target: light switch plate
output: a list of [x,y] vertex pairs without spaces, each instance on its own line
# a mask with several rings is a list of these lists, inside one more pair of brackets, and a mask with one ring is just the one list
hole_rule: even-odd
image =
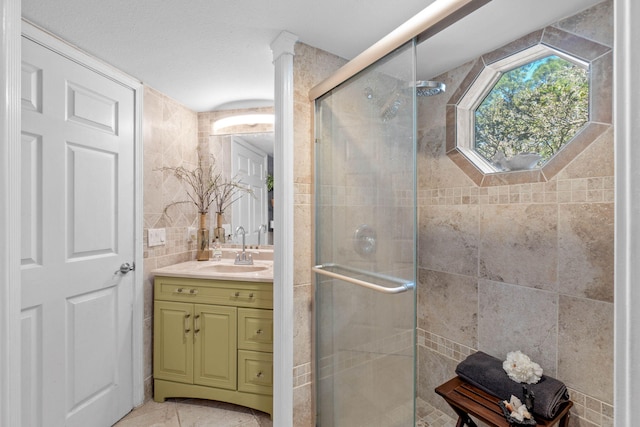
[[160,228],[158,229],[148,229],[148,247],[158,246],[161,245],[165,245],[166,241],[166,232],[165,228]]

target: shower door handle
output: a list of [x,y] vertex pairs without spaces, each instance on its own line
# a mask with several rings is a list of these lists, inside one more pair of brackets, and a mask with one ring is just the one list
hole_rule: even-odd
[[[415,283],[413,282],[393,277],[377,273],[347,267],[332,263],[323,264],[312,267],[312,270],[317,273],[323,275],[374,290],[378,292],[389,294],[395,294],[402,293],[415,288]],[[327,268],[338,268],[359,274],[362,274],[381,279],[390,282],[398,284],[400,286],[392,287],[388,287],[362,280],[327,270]]]

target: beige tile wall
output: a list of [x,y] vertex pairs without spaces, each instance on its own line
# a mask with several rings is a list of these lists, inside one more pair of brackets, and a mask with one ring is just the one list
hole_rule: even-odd
[[[589,426],[612,426],[613,394],[613,254],[614,184],[613,133],[610,121],[602,123],[610,128],[549,182],[478,188],[444,153],[445,142],[444,119],[447,94],[439,97],[420,98],[418,126],[419,203],[418,368],[418,396],[451,414],[446,405],[432,390],[453,376],[456,364],[473,351],[481,350],[503,359],[508,351],[521,350],[540,363],[546,373],[567,383],[575,403],[572,425]],[[555,24],[558,28],[612,47],[612,1],[608,0],[580,14]],[[453,93],[473,64],[469,63],[437,77],[446,83],[449,93]],[[601,105],[611,97],[593,99]]]
[[[144,347],[145,400],[152,397],[152,328],[153,316],[153,281],[150,273],[153,269],[189,260],[194,258],[195,244],[186,242],[187,226],[196,225],[197,210],[188,203],[168,210],[169,217],[163,213],[165,206],[171,202],[185,199],[182,187],[171,175],[157,169],[167,166],[172,167],[197,162],[198,134],[196,113],[188,109],[169,97],[149,87],[145,87],[143,112],[144,206]],[[167,235],[166,245],[148,248],[147,243],[147,228],[165,228]]]
[[312,384],[312,311],[313,291],[310,266],[311,267],[313,247],[312,212],[313,148],[313,103],[308,100],[308,91],[346,62],[342,59],[302,43],[297,43],[295,47],[294,66],[294,237],[294,346],[294,427],[315,427],[315,412],[313,402],[314,390]]

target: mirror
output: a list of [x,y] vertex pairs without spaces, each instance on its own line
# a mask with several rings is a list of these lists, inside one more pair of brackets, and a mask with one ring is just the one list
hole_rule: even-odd
[[242,244],[242,236],[235,236],[235,230],[241,225],[245,230],[245,243],[249,246],[273,245],[273,192],[267,190],[266,180],[268,175],[273,175],[273,161],[274,139],[273,130],[265,132],[237,132],[225,134],[211,135],[209,147],[210,153],[215,158],[225,177],[238,179],[245,185],[251,188],[253,194],[245,194],[238,200],[232,204],[230,212],[224,212],[223,225],[227,238],[225,244]]

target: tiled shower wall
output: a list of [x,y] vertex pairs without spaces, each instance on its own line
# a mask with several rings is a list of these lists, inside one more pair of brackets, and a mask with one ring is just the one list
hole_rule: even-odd
[[[448,98],[446,94],[438,97],[420,98],[418,111],[419,267],[418,303],[418,396],[442,410],[453,414],[441,398],[432,391],[435,387],[454,376],[456,364],[473,351],[480,350],[502,359],[508,351],[521,350],[542,366],[546,374],[556,377],[567,384],[575,404],[571,425],[590,426],[613,426],[613,326],[614,184],[613,131],[612,126],[549,182],[478,188],[445,154],[445,108]],[[606,1],[588,10],[555,24],[561,30],[613,47],[612,1]],[[446,83],[449,93],[454,92],[473,64],[469,63],[437,77]],[[612,102],[604,96],[591,102]]]

